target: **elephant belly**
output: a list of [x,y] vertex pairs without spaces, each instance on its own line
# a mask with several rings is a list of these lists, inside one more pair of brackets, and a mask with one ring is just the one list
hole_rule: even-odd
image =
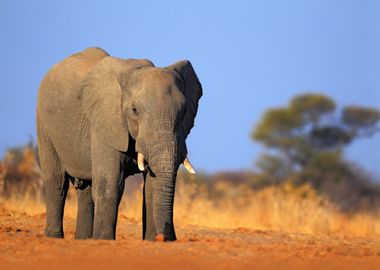
[[86,180],[92,180],[92,177],[88,170],[83,170],[82,168],[78,168],[75,166],[69,166],[71,167],[66,167],[65,170],[70,176],[81,179]]
[[59,158],[63,167],[68,174],[73,177],[84,179],[91,179],[91,172],[92,168],[91,163],[91,149],[86,141],[85,143],[83,138],[77,136],[80,134],[75,134],[75,132],[65,132],[63,131],[59,134],[55,134],[54,138],[52,138],[53,143],[58,153]]

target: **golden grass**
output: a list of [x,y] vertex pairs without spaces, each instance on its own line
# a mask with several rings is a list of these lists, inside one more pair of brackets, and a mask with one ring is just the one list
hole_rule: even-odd
[[[174,212],[175,223],[182,226],[187,224],[217,228],[228,228],[235,229],[240,227],[263,230],[272,230],[296,233],[302,233],[323,236],[380,238],[380,216],[368,213],[359,213],[352,215],[347,215],[340,212],[327,200],[319,195],[308,185],[297,187],[287,184],[275,187],[268,187],[259,191],[255,191],[243,184],[234,186],[225,182],[221,182],[214,185],[214,189],[219,195],[215,199],[210,195],[205,185],[201,185],[194,182],[185,182],[180,176],[177,183]],[[7,209],[32,215],[40,214],[46,211],[42,200],[34,200],[27,196],[22,198],[0,199],[0,204]],[[125,194],[120,206],[120,215],[141,222],[142,186],[130,194]],[[71,188],[70,195],[65,208],[65,217],[76,218],[76,205],[75,190]]]
[[313,188],[308,185],[304,185],[300,187],[295,187],[290,184],[274,187],[268,187],[256,192],[244,185],[234,186],[222,182],[215,188],[234,193],[236,196],[227,196],[217,201],[211,200],[205,193],[199,192],[195,199],[182,194],[188,194],[189,185],[179,185],[180,196],[176,197],[175,212],[176,222],[218,228],[236,228],[241,227],[265,230],[271,230],[318,235],[334,235],[338,237],[354,236],[375,238],[380,236],[380,216],[367,213],[357,213],[353,215],[346,215],[340,212],[324,198],[317,195]]

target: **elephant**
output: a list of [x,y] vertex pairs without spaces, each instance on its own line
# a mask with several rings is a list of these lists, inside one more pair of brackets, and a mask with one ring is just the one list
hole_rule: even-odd
[[166,67],[156,67],[151,61],[144,59],[125,59],[113,57],[101,48],[89,48],[66,58],[51,68],[42,80],[38,91],[36,121],[39,157],[45,192],[46,212],[45,236],[63,238],[63,218],[65,201],[70,182],[74,183],[78,194],[78,208],[75,235],[75,239],[106,239],[115,240],[118,209],[124,188],[124,181],[130,175],[142,173],[144,178],[142,216],[142,239],[172,241],[176,240],[173,218],[173,207],[177,172],[181,163],[191,173],[196,173],[187,157],[186,139],[192,129],[202,93],[202,86],[189,60],[183,60]]

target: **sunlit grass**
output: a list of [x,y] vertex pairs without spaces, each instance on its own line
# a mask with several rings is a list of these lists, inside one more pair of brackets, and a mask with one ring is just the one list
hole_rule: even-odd
[[[177,183],[174,212],[175,224],[183,226],[188,224],[216,228],[228,228],[235,229],[241,227],[251,229],[285,231],[283,232],[302,233],[324,236],[349,237],[367,237],[371,238],[380,237],[380,216],[365,212],[350,215],[341,213],[326,199],[320,196],[308,184],[296,188],[290,184],[284,184],[280,186],[272,186],[256,191],[243,184],[235,185],[224,182],[217,183],[214,187],[219,195],[215,197],[210,195],[206,185],[201,185],[191,181],[186,183],[180,176]],[[1,206],[12,211],[21,212],[31,215],[36,215],[45,213],[45,207],[41,199],[35,199],[29,196],[0,199]],[[142,204],[142,183],[139,187],[132,192],[126,192],[121,202],[119,214],[124,217],[141,222]],[[65,218],[76,218],[76,195],[75,189],[71,187],[65,209]]]

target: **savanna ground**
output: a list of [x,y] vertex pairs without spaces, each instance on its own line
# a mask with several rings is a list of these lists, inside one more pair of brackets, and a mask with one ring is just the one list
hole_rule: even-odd
[[[0,167],[0,177],[14,179],[15,186],[6,187],[7,181],[2,183],[3,194],[0,198],[0,269],[166,269],[170,268],[181,269],[380,269],[380,211],[358,211],[350,214],[339,211],[337,207],[307,184],[296,187],[288,183],[253,190],[246,182],[216,181],[211,188],[205,183],[181,173],[178,178],[175,202],[175,223],[178,241],[170,243],[166,242],[149,242],[141,240],[141,227],[142,184],[139,176],[127,180],[125,193],[120,207],[116,241],[84,240],[80,241],[74,240],[76,208],[76,198],[75,189],[71,186],[67,202],[64,221],[65,239],[50,239],[43,235],[45,212],[38,173],[34,171],[33,159],[26,151],[17,166]],[[36,179],[26,185],[21,179]]]

